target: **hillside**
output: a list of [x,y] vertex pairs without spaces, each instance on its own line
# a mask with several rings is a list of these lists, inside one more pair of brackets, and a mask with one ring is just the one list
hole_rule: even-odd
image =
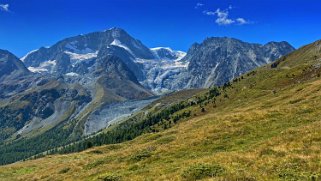
[[[220,94],[212,97],[207,96],[205,100],[187,107],[174,114],[190,111],[190,117],[175,122],[173,116],[154,126],[154,132],[148,132],[131,141],[123,143],[92,148],[83,152],[65,155],[54,155],[39,159],[22,162],[0,167],[0,180],[187,180],[208,179],[212,177],[216,180],[321,180],[321,146],[321,124],[320,120],[321,106],[321,77],[321,41],[319,41],[301,48],[271,64],[264,66],[233,80],[232,84],[227,84],[219,89]],[[186,101],[190,102],[203,96],[199,95]]]

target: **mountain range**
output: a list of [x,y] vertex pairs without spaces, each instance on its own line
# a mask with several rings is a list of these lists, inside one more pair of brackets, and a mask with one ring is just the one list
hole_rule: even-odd
[[[38,145],[45,146],[43,139],[49,144],[53,144],[58,135],[67,133],[78,125],[61,125],[62,129],[53,128],[54,132],[50,135],[46,133],[40,138],[13,144],[0,145],[0,160],[4,163],[9,163],[15,161],[11,157],[18,159],[25,158],[29,154],[21,155],[27,149],[32,156],[28,160],[0,167],[0,177],[4,180],[181,180],[320,180],[321,176],[320,150],[321,139],[320,135],[321,129],[320,123],[321,103],[321,40],[300,48],[272,62],[249,71],[218,87],[214,86],[207,89],[188,89],[163,95],[140,110],[99,132],[67,145],[48,150],[36,155],[32,152]],[[112,67],[120,60],[112,55],[105,65]],[[252,52],[258,47],[273,47],[274,42],[266,45],[249,45]],[[223,60],[249,60],[232,58],[237,56],[230,51]],[[133,77],[130,73],[117,73],[116,75],[126,78]],[[119,72],[126,69],[124,63],[117,65]],[[135,84],[139,83],[139,79],[129,79]],[[198,52],[192,54],[198,57],[204,55]],[[264,63],[266,59],[258,59],[257,63]],[[245,51],[240,50],[237,54],[242,55]],[[180,61],[187,61],[188,55]],[[224,52],[225,49],[211,52]],[[200,79],[202,85],[207,81]],[[222,43],[222,47],[229,47]]]
[[[3,163],[10,163],[42,152],[78,141],[122,121],[135,114],[151,103],[170,92],[189,89],[200,89],[223,85],[243,74],[253,69],[270,63],[295,50],[288,42],[271,42],[264,45],[248,43],[232,38],[222,37],[207,38],[200,44],[193,44],[187,53],[163,47],[153,48],[147,48],[143,43],[129,35],[126,31],[119,28],[112,28],[108,30],[86,34],[64,39],[49,47],[42,47],[29,53],[20,59],[7,51],[0,50],[0,116],[0,145],[1,158],[8,157]],[[113,108],[119,106],[117,110]]]
[[[254,68],[271,62],[295,50],[291,45],[286,42],[271,42],[264,45],[248,43],[232,38],[209,38],[200,44],[195,44],[185,53],[181,51],[174,51],[171,49],[162,47],[149,49],[139,41],[130,36],[127,32],[119,28],[113,28],[102,32],[91,33],[65,39],[48,48],[43,47],[38,50],[32,51],[22,58],[23,61],[30,71],[44,73],[73,77],[76,79],[77,75],[85,75],[81,77],[90,77],[92,67],[96,66],[96,59],[107,54],[111,54],[119,57],[134,74],[139,82],[145,87],[157,93],[161,93],[189,88],[206,88],[215,85],[221,85],[246,72]],[[86,80],[84,84],[89,83]]]

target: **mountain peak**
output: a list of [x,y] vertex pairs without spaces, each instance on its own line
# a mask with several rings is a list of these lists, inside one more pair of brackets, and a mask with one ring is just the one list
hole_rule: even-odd
[[235,38],[227,37],[210,37],[206,38],[203,42],[203,43],[216,41],[217,42],[228,42],[226,41],[235,42],[243,42],[240,40]]
[[130,36],[124,29],[116,27],[113,27],[109,29],[104,31],[106,33],[110,33],[113,38],[116,39],[127,37],[126,38],[130,37]]
[[0,55],[9,54],[11,54],[9,51],[0,49]]
[[267,43],[263,46],[282,46],[293,47],[291,48],[295,49],[291,44],[286,41],[282,41],[278,42],[276,41],[272,41]]
[[110,28],[106,30],[105,29],[105,33],[107,31],[113,31],[126,32],[124,29],[117,27],[114,27]]
[[[104,31],[88,33],[81,36],[76,36],[64,39],[58,42],[54,45],[46,49],[40,48],[39,50],[31,52],[22,58],[24,62],[29,68],[35,68],[45,73],[51,72],[62,75],[70,72],[81,73],[88,70],[88,63],[91,62],[89,65],[93,65],[94,61],[97,57],[99,52],[109,48],[116,51],[117,56],[129,59],[129,57],[124,55],[130,54],[130,58],[152,59],[154,56],[150,50],[138,40],[129,35],[126,31],[120,28],[115,27]],[[132,72],[137,72],[136,69]]]
[[7,78],[14,78],[18,77],[22,75],[26,75],[26,74],[30,73],[28,70],[20,60],[14,55],[8,51],[6,50],[1,50],[0,48],[0,79]]

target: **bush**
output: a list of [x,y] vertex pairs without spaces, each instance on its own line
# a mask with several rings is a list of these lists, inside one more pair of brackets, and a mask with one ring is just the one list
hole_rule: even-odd
[[99,150],[93,150],[87,153],[91,154],[103,154],[103,152]]
[[146,158],[148,158],[152,156],[151,152],[149,150],[146,150],[139,152],[132,156],[131,159],[131,160],[136,161],[140,161]]
[[117,175],[111,174],[106,174],[104,175],[99,177],[98,180],[105,181],[120,181],[121,179],[121,177]]
[[220,95],[220,91],[219,88],[214,86],[215,87],[210,88],[209,93],[209,98],[211,99]]
[[64,168],[58,172],[60,173],[58,174],[63,174],[68,172],[70,169],[71,168]]
[[156,141],[157,144],[167,144],[175,140],[177,138],[174,136],[169,136],[162,138]]
[[203,164],[197,164],[199,165],[195,165],[189,168],[183,172],[182,177],[187,180],[197,180],[206,178],[211,177],[215,177],[220,176],[224,174],[225,170],[226,169],[221,166],[216,164],[215,165]]
[[106,157],[104,158],[103,158],[94,162],[90,163],[89,162],[86,166],[85,164],[84,170],[85,169],[89,170],[102,165],[109,163],[111,160],[111,158],[110,157]]

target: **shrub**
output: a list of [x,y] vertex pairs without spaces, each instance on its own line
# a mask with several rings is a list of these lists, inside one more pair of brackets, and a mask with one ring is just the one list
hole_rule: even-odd
[[91,169],[95,168],[96,167],[101,166],[101,165],[109,163],[111,160],[111,158],[109,157],[105,157],[105,158],[98,160],[94,162],[90,163],[86,165],[85,166],[84,168],[88,170]]
[[101,176],[97,179],[99,180],[104,181],[120,181],[121,179],[121,177],[117,175],[111,174],[106,174]]
[[177,138],[174,136],[168,136],[163,138],[162,138],[156,141],[157,144],[166,144],[171,142],[175,140]]
[[103,152],[99,150],[93,150],[87,153],[91,154],[103,154]]
[[197,164],[187,169],[183,172],[182,177],[187,180],[197,180],[206,178],[211,177],[215,177],[220,176],[224,174],[225,170],[226,169],[221,166],[216,164],[212,165],[206,164]]
[[145,150],[140,152],[139,152],[132,156],[131,159],[131,160],[136,161],[140,161],[146,158],[152,157],[150,156],[152,155],[151,152],[149,150]]
[[211,99],[220,95],[220,91],[219,88],[214,86],[215,87],[210,88],[209,93],[209,98]]
[[70,169],[71,168],[64,168],[58,172],[60,173],[58,174],[63,174],[68,172]]

